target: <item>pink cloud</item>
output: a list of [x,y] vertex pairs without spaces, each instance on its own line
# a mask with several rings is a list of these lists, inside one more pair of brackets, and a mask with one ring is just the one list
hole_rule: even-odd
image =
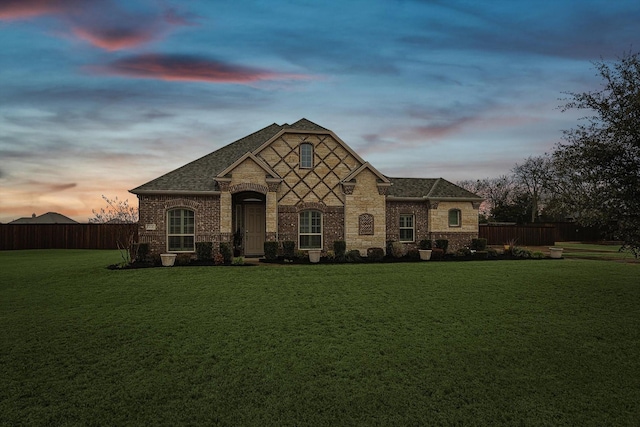
[[158,36],[151,31],[145,31],[129,28],[116,28],[106,29],[88,28],[74,27],[72,30],[74,35],[80,39],[100,48],[110,51],[125,49],[137,46],[149,42]]
[[78,0],[4,0],[0,2],[0,20],[17,20],[30,18],[38,16],[60,13],[68,8],[74,8],[78,4]]
[[293,80],[310,79],[308,75],[282,73],[261,69],[228,64],[220,61],[207,59],[194,56],[146,54],[118,60],[104,67],[93,67],[89,69],[98,73],[136,78],[156,79],[170,81],[214,82],[219,83],[236,83],[245,84],[265,80],[278,80],[289,79]]

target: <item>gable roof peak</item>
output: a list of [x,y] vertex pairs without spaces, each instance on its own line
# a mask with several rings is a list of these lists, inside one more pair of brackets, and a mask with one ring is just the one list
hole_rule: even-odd
[[288,124],[283,125],[283,129],[284,128],[299,130],[324,131],[329,131],[329,130],[305,118],[302,118],[296,122],[291,125],[286,125]]

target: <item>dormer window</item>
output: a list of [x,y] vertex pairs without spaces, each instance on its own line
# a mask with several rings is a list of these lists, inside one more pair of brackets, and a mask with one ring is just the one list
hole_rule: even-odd
[[304,143],[300,145],[300,168],[309,169],[313,167],[313,145],[309,143]]

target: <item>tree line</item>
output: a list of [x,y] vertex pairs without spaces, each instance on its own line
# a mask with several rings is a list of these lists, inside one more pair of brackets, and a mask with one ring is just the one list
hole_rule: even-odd
[[588,113],[575,127],[563,132],[562,140],[550,154],[529,157],[512,168],[509,174],[475,181],[459,181],[459,185],[485,198],[485,202],[480,209],[481,221],[510,222],[519,223],[573,219],[581,225],[602,227],[623,244],[623,248],[632,251],[637,258],[640,254],[640,53],[627,53],[614,62],[594,61],[595,74],[603,80],[600,89],[581,93],[567,92],[560,111],[583,110]]

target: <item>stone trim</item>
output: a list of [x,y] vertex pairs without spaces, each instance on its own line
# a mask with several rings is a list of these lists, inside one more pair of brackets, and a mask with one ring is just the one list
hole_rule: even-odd
[[248,191],[252,191],[267,195],[266,194],[269,192],[269,187],[254,183],[240,183],[242,184],[232,185],[228,187],[228,191],[232,194],[235,194],[241,192]]
[[164,205],[165,211],[172,209],[184,207],[182,208],[189,208],[197,211],[202,208],[202,204],[196,201],[187,199],[180,198],[178,199],[173,199],[167,200]]

